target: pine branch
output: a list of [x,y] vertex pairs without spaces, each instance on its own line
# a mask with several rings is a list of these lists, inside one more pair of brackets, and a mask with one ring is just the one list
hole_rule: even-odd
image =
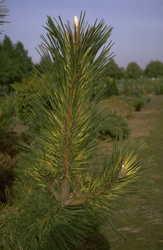
[[99,197],[103,194],[109,189],[118,181],[119,177],[117,178],[111,183],[109,183],[103,187],[95,193],[87,197],[81,199],[73,200],[71,201],[70,205],[74,206],[78,206],[87,203],[85,202],[89,202]]
[[86,202],[90,202],[90,201],[95,199],[99,197],[114,186],[120,179],[124,177],[125,173],[124,172],[124,165],[122,165],[122,167],[117,177],[118,178],[116,178],[111,182],[113,183],[109,183],[103,187],[93,194],[87,197],[85,197],[81,199],[75,199],[75,198],[74,194],[73,196],[68,198],[68,199],[61,204],[64,206],[77,206],[85,204]]

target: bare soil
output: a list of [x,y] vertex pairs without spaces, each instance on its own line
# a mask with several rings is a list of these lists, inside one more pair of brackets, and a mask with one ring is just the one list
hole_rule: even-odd
[[151,101],[144,106],[141,111],[133,111],[132,116],[128,121],[131,130],[130,135],[130,137],[134,138],[137,137],[147,137],[150,135],[150,131],[155,128],[149,123],[148,115],[156,112],[157,108],[158,110],[156,99],[159,97],[158,96],[153,96],[155,95],[151,96]]

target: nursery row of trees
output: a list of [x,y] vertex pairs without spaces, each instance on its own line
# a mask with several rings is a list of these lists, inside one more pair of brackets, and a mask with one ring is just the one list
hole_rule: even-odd
[[[32,61],[31,57],[28,56],[28,52],[29,51],[25,50],[23,43],[18,41],[15,45],[8,36],[5,35],[4,40],[0,44],[0,57],[2,62],[3,60],[3,65],[7,65],[5,73],[3,69],[3,74],[0,78],[0,86],[6,86],[8,92],[10,89],[10,84],[15,82],[22,82],[23,78],[25,78],[31,75],[34,66],[42,73],[46,63],[46,56],[44,56],[38,64],[34,65]],[[155,78],[163,76],[163,63],[159,61],[153,61],[149,62],[144,70],[141,69],[139,65],[135,62],[130,62],[126,69],[119,67],[114,60],[105,67],[108,73],[108,76],[114,79],[137,79],[143,76],[149,78]],[[3,68],[1,66],[0,72]]]

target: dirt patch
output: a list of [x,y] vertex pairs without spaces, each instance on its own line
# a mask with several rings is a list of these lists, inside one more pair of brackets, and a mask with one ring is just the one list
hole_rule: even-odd
[[128,121],[131,130],[130,137],[136,138],[134,137],[147,137],[151,134],[149,133],[155,128],[150,124],[149,120],[149,116],[155,113],[160,112],[161,108],[159,105],[161,100],[163,99],[163,96],[150,95],[151,100],[150,103],[148,103],[143,107],[141,111],[134,111],[132,116]]
[[133,117],[128,120],[128,123],[131,130],[130,135],[130,137],[134,138],[137,137],[148,137],[150,135],[150,131],[154,128],[148,123],[148,120],[147,115],[153,112],[153,109],[151,109],[151,105],[150,104],[146,104],[146,106],[140,111],[134,111],[133,113]]

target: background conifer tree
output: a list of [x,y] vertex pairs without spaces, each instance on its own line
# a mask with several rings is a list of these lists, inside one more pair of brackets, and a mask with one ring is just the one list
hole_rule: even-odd
[[112,57],[110,50],[112,46],[112,42],[107,43],[113,29],[105,24],[103,20],[90,25],[85,20],[85,14],[81,14],[79,20],[75,16],[73,29],[69,21],[65,26],[59,16],[59,21],[48,16],[46,25],[47,37],[42,36],[41,53],[46,59],[46,65],[44,69],[44,83],[40,86],[44,94],[44,98],[38,94],[29,101],[32,108],[31,121],[38,129],[37,133],[31,133],[32,141],[30,145],[22,144],[25,151],[20,158],[16,174],[17,178],[15,185],[15,196],[12,200],[12,206],[6,206],[1,213],[0,217],[1,235],[1,245],[7,249],[22,249],[55,250],[78,249],[86,238],[98,227],[103,220],[112,216],[112,211],[117,208],[134,189],[140,179],[152,164],[150,160],[141,160],[138,156],[145,146],[138,141],[129,143],[123,148],[115,146],[112,156],[100,154],[98,147],[97,135],[100,124],[99,114],[103,109],[97,100],[90,101],[93,87],[98,85],[99,79],[105,77],[105,66]]
[[[8,64],[8,66],[1,76],[0,81],[1,88],[7,89],[9,90],[5,92],[10,92],[11,86],[9,85],[15,82],[15,81],[20,82],[21,82],[23,78],[28,77],[30,76],[32,69],[33,71],[33,66],[32,61],[30,57],[28,57],[28,51],[24,49],[24,45],[20,42],[15,43],[17,44],[13,44],[11,40],[8,36],[5,35],[4,39],[1,44],[0,47],[0,55],[2,59],[2,61],[4,65],[4,60],[7,60]],[[1,75],[1,71],[0,69],[0,73]]]

